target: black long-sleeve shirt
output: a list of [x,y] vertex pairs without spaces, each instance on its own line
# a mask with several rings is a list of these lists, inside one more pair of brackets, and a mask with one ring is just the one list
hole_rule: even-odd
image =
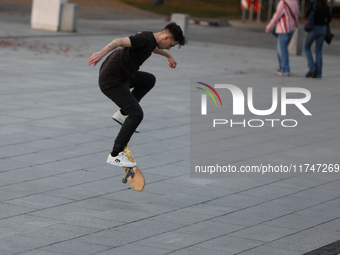
[[[315,21],[314,25],[319,26],[324,26],[328,25],[331,21],[331,14],[328,6],[326,6],[322,8],[318,7],[318,2],[316,5],[315,17]],[[309,15],[313,10],[314,6],[314,2],[311,2],[308,9],[306,13],[306,17],[310,16]],[[316,1],[318,0],[313,0]]]

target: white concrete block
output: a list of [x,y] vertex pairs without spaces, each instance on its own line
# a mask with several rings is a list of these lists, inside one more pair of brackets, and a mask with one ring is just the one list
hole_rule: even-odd
[[68,4],[62,4],[61,11],[60,31],[67,32],[75,32],[77,29],[78,10],[78,4],[66,3]]
[[58,31],[60,27],[60,22],[61,4],[66,4],[68,0],[33,0],[31,18],[31,27],[34,29],[49,30],[54,31]]
[[189,24],[190,16],[187,14],[173,13],[171,16],[171,22],[175,22],[180,26],[183,31],[183,33],[186,39],[186,43],[188,40]]

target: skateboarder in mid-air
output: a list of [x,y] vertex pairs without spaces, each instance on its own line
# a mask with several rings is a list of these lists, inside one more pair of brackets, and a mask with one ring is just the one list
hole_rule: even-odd
[[170,67],[175,68],[177,64],[173,57],[166,51],[177,45],[182,46],[185,44],[185,40],[182,29],[175,23],[171,22],[161,31],[156,33],[148,32],[141,32],[129,37],[115,39],[100,51],[92,54],[87,64],[95,66],[108,52],[114,51],[105,59],[100,69],[99,76],[99,84],[101,91],[117,105],[120,109],[111,117],[116,121],[122,125],[122,126],[115,140],[113,148],[107,159],[107,163],[110,164],[125,167],[134,167],[137,165],[129,161],[123,151],[134,132],[139,132],[138,127],[143,118],[143,111],[138,102],[153,88],[155,81],[155,76],[149,73],[139,71],[139,68],[148,57],[153,53],[161,55],[167,58]]

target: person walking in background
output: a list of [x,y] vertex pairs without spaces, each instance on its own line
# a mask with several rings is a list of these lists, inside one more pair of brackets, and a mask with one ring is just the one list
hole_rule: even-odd
[[[322,74],[322,49],[323,45],[326,35],[327,31],[327,27],[331,21],[331,14],[326,0],[314,0],[317,1],[316,4],[314,26],[313,28],[307,35],[304,47],[307,59],[309,71],[307,72],[306,77],[321,78]],[[306,13],[307,18],[311,12],[314,11],[314,2],[311,2],[309,7]],[[311,52],[311,46],[315,40],[316,44],[315,45],[315,62],[313,56]]]
[[274,27],[276,25],[275,31],[278,35],[277,54],[278,56],[279,68],[276,73],[281,76],[290,76],[289,55],[288,50],[288,46],[295,30],[298,25],[298,17],[300,16],[299,5],[298,0],[280,0],[277,5],[276,11],[273,16],[269,23],[266,27],[265,32],[269,33]]

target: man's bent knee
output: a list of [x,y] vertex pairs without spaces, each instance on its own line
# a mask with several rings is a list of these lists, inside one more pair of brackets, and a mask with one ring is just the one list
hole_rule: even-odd
[[142,109],[138,110],[140,111],[137,111],[134,113],[128,116],[133,120],[134,123],[138,123],[138,124],[142,122],[144,115],[144,114]]

